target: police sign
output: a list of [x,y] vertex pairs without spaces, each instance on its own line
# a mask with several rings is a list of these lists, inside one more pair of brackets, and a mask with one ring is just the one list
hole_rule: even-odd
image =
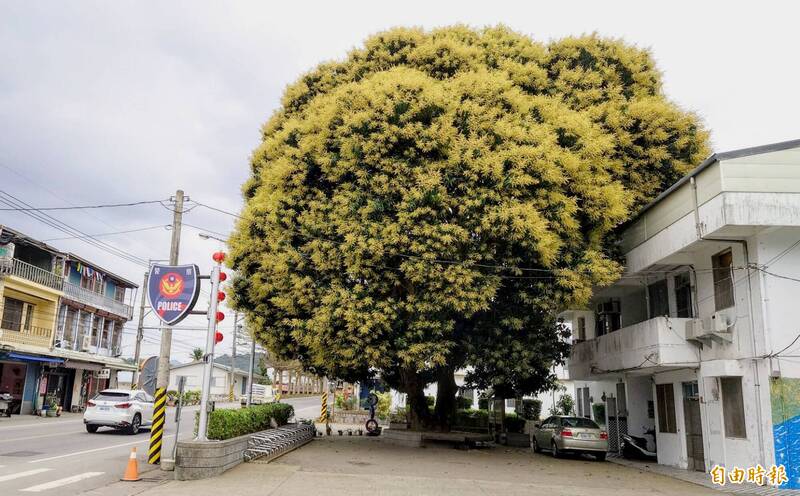
[[200,291],[199,268],[195,265],[187,265],[173,266],[156,264],[152,266],[149,276],[147,292],[150,304],[160,320],[167,325],[175,325],[186,317],[195,305]]

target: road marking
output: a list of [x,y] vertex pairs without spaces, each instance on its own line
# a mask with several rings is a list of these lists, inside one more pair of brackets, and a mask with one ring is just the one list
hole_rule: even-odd
[[18,472],[10,475],[0,476],[0,482],[3,482],[19,478],[33,475],[53,470],[49,468],[42,468],[40,469],[35,469],[23,472]]
[[39,492],[60,487],[104,474],[104,472],[85,472],[87,473],[78,474],[74,476],[68,477],[37,485],[22,489],[19,491],[28,492]]
[[8,442],[17,441],[29,440],[42,438],[59,436],[70,435],[74,435],[74,432],[63,432],[61,433],[48,434],[42,435],[32,436],[17,438],[8,439],[0,438],[0,443],[4,443]]
[[[36,463],[58,459],[90,453],[111,449],[145,443],[149,441],[148,439],[142,439],[136,441],[93,449],[81,451],[34,460],[29,461],[28,463]],[[174,437],[174,434],[171,434],[163,437],[166,438]]]

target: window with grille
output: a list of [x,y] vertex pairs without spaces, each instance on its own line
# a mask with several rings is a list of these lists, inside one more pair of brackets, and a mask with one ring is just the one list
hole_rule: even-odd
[[727,308],[732,307],[734,303],[732,264],[732,253],[730,249],[712,256],[713,279],[714,289],[715,309],[718,311]]
[[660,384],[656,385],[656,396],[658,415],[659,432],[668,433],[677,433],[674,394],[673,384],[669,384]]
[[744,410],[742,392],[742,381],[741,377],[722,377],[720,380],[721,386],[725,432],[726,437],[733,438],[746,438],[746,431]]

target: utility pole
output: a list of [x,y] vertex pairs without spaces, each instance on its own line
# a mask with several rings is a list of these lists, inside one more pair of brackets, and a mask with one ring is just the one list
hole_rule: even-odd
[[[172,329],[168,325],[161,329],[160,350],[156,381],[156,389],[153,418],[148,456],[148,464],[159,464],[161,460],[161,451],[165,418],[166,398],[166,391],[169,381],[171,345],[172,337]],[[169,264],[174,265],[178,264],[184,200],[184,194],[183,190],[177,190],[175,197],[175,207],[173,211],[173,220]],[[200,412],[205,410],[204,403]]]
[[141,348],[141,342],[143,338],[143,328],[147,288],[148,286],[149,272],[145,272],[141,292],[140,312],[139,314],[137,331],[134,358],[134,364],[137,368],[133,373],[132,384],[132,389],[135,389],[138,382],[140,354]]
[[256,345],[254,336],[251,336],[250,360],[249,364],[248,381],[248,391],[247,395],[246,406],[249,407],[252,401],[253,381],[254,372],[255,356]]
[[229,391],[229,401],[234,402],[235,377],[236,349],[239,332],[238,325],[239,317],[239,313],[235,312],[234,316],[234,320],[232,346],[232,354],[231,365],[229,373],[229,382],[230,386]]

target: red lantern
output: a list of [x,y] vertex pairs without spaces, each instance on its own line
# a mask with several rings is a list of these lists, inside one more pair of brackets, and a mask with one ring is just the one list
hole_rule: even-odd
[[212,256],[213,261],[217,262],[218,263],[222,263],[225,259],[225,253],[221,251],[217,251],[219,252],[215,252]]
[[226,281],[227,277],[226,273],[222,272],[220,272],[219,275],[219,281],[222,282]]
[[218,344],[223,341],[223,335],[221,332],[217,331],[215,335],[215,343]]
[[223,291],[219,291],[217,297],[220,302],[225,300],[226,296],[226,295]]
[[219,322],[223,321],[225,317],[224,313],[220,311],[219,310],[216,314],[216,321]]

